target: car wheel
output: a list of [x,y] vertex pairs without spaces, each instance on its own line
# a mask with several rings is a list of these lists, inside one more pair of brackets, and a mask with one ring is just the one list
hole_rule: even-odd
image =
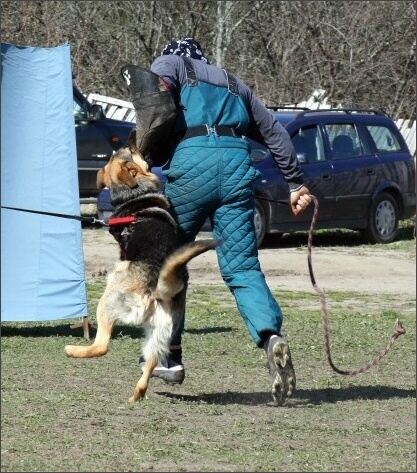
[[398,204],[392,195],[388,193],[381,193],[376,197],[371,206],[368,223],[368,228],[362,231],[362,236],[368,241],[372,243],[389,243],[395,240],[398,233],[399,213]]
[[266,230],[266,222],[265,211],[259,201],[255,200],[254,222],[258,248],[261,246],[265,236]]

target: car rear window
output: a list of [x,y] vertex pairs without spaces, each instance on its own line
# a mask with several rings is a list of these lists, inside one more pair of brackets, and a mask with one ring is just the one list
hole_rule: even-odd
[[371,135],[374,141],[377,151],[382,153],[399,151],[402,149],[400,144],[397,138],[391,129],[385,126],[381,125],[367,125],[367,128]]

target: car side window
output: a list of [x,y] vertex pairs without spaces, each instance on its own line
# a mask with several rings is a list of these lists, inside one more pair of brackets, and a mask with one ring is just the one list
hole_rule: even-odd
[[401,151],[401,145],[392,130],[387,127],[383,125],[367,125],[367,128],[371,135],[376,147],[377,151],[381,153],[393,151]]
[[322,137],[316,125],[311,126],[305,126],[300,128],[293,134],[291,138],[298,157],[299,161],[305,163],[310,163],[325,160],[325,155]]
[[340,159],[364,155],[364,148],[354,124],[344,123],[340,123],[336,124],[328,124],[324,126],[329,139],[333,159]]

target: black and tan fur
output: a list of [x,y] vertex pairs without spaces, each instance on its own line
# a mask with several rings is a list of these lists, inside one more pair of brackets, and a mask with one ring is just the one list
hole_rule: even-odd
[[146,393],[151,375],[155,367],[169,351],[170,339],[174,328],[185,307],[185,290],[188,276],[186,265],[194,257],[217,246],[218,242],[211,240],[200,240],[180,247],[178,243],[176,223],[168,212],[169,204],[165,197],[158,192],[159,182],[157,176],[149,171],[148,165],[137,150],[134,132],[127,145],[113,155],[106,166],[98,172],[97,179],[98,188],[106,187],[110,189],[112,204],[116,206],[116,214],[121,217],[133,213],[137,216],[136,222],[127,227],[117,228],[113,231],[114,236],[122,241],[128,236],[128,243],[113,271],[108,277],[107,285],[97,307],[97,332],[93,344],[89,346],[66,345],[65,352],[69,357],[80,358],[98,357],[105,355],[108,351],[113,326],[118,321],[143,327],[145,331],[145,339],[141,349],[146,362],[143,372],[129,400],[134,401],[142,399]]

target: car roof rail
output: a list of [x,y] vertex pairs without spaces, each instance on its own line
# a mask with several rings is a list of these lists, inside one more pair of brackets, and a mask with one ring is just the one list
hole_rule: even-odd
[[298,111],[297,118],[310,114],[323,113],[334,113],[336,112],[348,114],[360,113],[363,114],[370,114],[382,116],[390,116],[384,111],[379,109],[355,108],[350,107],[348,108],[331,108],[311,109],[307,107],[301,107],[286,105],[278,105],[274,106],[267,106],[266,108],[276,111],[280,111],[291,110]]
[[276,111],[283,110],[293,110],[297,111],[298,110],[303,111],[307,111],[311,110],[307,107],[301,107],[289,105],[277,105],[271,106],[273,105],[269,106],[266,106],[266,108],[272,110]]
[[301,114],[304,115],[315,113],[321,113],[332,112],[330,113],[336,112],[348,114],[364,114],[383,115],[387,116],[387,113],[381,110],[377,109],[352,108],[332,108],[328,109],[308,109]]

